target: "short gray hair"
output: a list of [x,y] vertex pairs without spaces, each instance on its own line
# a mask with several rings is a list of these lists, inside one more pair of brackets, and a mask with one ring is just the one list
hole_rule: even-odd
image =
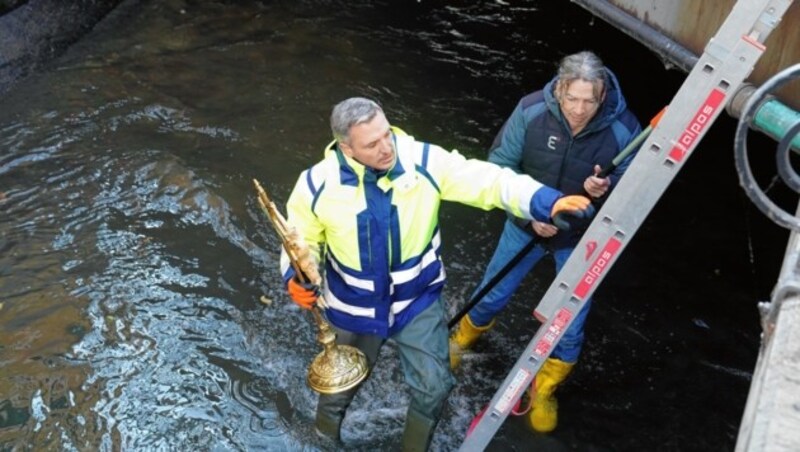
[[564,90],[575,80],[582,80],[590,83],[594,86],[593,91],[597,99],[601,99],[607,86],[608,82],[607,72],[603,63],[597,55],[590,51],[583,51],[564,57],[560,62],[557,74],[558,79]]
[[384,111],[377,102],[363,97],[352,97],[340,102],[334,106],[330,119],[330,124],[334,139],[338,142],[342,142],[347,143],[349,138],[349,130],[353,126],[371,121],[378,113]]

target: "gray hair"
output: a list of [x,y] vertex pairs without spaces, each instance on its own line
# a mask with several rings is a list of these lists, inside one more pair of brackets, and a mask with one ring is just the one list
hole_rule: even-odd
[[608,81],[605,66],[599,57],[591,51],[584,51],[564,57],[560,62],[557,75],[560,84],[564,91],[574,80],[582,80],[592,84],[595,97],[599,100],[601,99],[607,86]]
[[348,143],[350,127],[371,121],[378,113],[383,111],[379,104],[372,100],[361,97],[352,97],[338,103],[333,109],[330,119],[331,128],[334,138],[338,142]]

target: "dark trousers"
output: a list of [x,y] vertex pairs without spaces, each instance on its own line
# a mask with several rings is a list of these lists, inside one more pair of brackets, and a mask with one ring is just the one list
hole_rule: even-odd
[[[404,436],[404,450],[425,450],[429,443],[447,397],[455,382],[450,370],[449,363],[448,331],[443,304],[439,299],[419,314],[400,331],[389,338],[397,344],[402,370],[411,395],[411,401],[408,411]],[[338,394],[320,394],[317,410],[317,428],[328,436],[338,438],[340,425],[346,410],[360,386]],[[337,334],[337,344],[350,345],[358,348],[366,355],[370,371],[373,367],[385,340],[379,336],[354,334],[334,327]]]

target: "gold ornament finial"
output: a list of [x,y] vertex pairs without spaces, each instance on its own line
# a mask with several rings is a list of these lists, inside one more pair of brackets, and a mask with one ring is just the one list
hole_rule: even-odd
[[[311,311],[318,328],[317,340],[323,347],[323,351],[318,354],[309,366],[307,380],[310,387],[321,394],[334,394],[353,388],[366,378],[369,371],[365,354],[355,347],[335,344],[336,335],[330,325],[324,318],[321,312],[326,305],[321,294]],[[281,239],[285,250],[298,277],[303,282],[308,281],[319,286],[323,282],[316,263],[311,256],[307,245],[294,228],[290,227],[288,223],[256,179],[253,179],[260,206],[270,220]]]

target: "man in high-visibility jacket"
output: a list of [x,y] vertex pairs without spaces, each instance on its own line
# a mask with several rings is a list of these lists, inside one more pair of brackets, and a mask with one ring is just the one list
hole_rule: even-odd
[[[334,140],[326,149],[324,159],[301,173],[287,203],[287,219],[311,248],[312,256],[324,271],[323,288],[299,283],[285,253],[280,262],[291,299],[304,308],[311,309],[321,290],[326,301],[325,315],[337,333],[337,343],[355,346],[365,353],[370,370],[387,338],[396,342],[404,375],[411,395],[402,442],[404,450],[427,450],[447,395],[455,382],[450,370],[446,311],[440,296],[445,282],[438,215],[441,200],[454,201],[484,209],[501,208],[520,218],[548,221],[558,212],[577,218],[588,214],[591,202],[583,196],[566,196],[526,176],[484,161],[466,159],[456,151],[449,152],[436,145],[420,142],[390,125],[381,107],[372,100],[357,97],[344,100],[335,106],[330,119]],[[320,394],[316,418],[317,431],[337,440],[344,415],[358,387],[338,394]]]

